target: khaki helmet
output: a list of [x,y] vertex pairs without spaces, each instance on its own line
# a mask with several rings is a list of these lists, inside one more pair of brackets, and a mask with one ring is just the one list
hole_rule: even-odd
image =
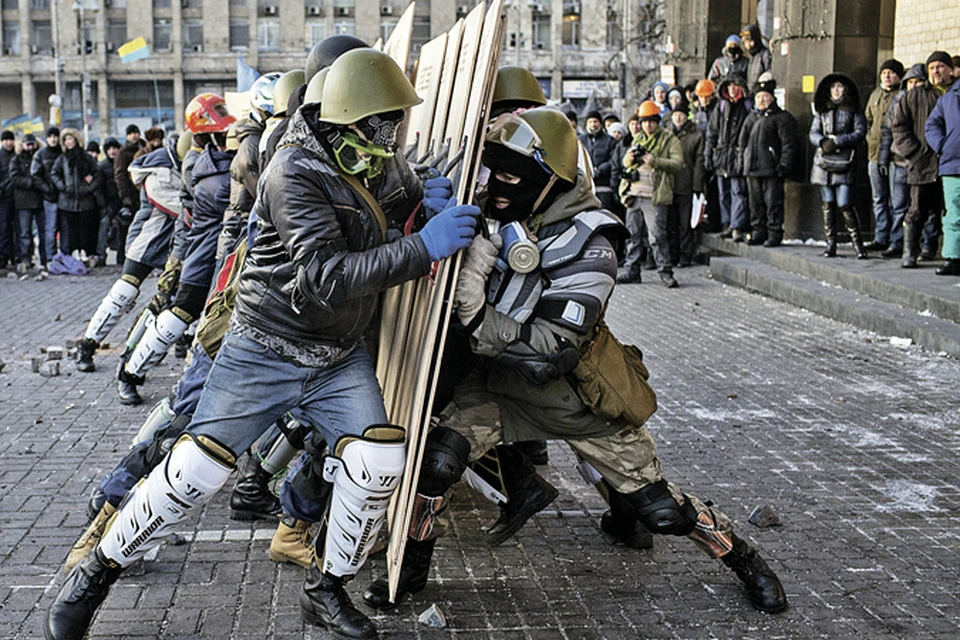
[[320,70],[317,74],[316,73],[307,85],[303,103],[308,104],[321,102],[322,94],[326,79],[329,73],[330,68],[328,67]]
[[230,125],[226,135],[226,151],[238,151],[240,147],[240,142],[238,138],[238,128],[247,122],[247,117],[237,121]]
[[185,130],[180,135],[177,141],[176,151],[179,158],[182,161],[193,146],[193,134],[189,130]]
[[516,101],[539,105],[546,105],[547,101],[542,89],[535,76],[527,69],[515,66],[506,66],[500,68],[497,73],[496,82],[492,101],[494,104],[506,101]]
[[285,114],[289,103],[289,99],[293,92],[297,90],[305,81],[305,72],[300,69],[295,69],[282,74],[274,86],[273,99],[273,115],[277,116]]
[[487,142],[499,144],[524,156],[532,158],[559,178],[571,183],[576,183],[577,179],[579,151],[579,143],[575,132],[565,115],[556,109],[548,107],[538,107],[518,114],[505,114],[496,119],[490,126],[486,138]]
[[323,89],[319,120],[330,123],[344,125],[354,123],[369,116],[408,108],[423,102],[401,69],[387,54],[371,49],[354,49],[340,56],[330,67]]

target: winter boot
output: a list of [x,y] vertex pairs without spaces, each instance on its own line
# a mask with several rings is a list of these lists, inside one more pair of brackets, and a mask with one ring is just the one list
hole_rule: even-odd
[[51,606],[47,612],[44,624],[44,635],[47,640],[83,640],[97,610],[108,594],[110,586],[118,579],[123,569],[119,567],[113,567],[101,556],[98,548],[94,548],[92,552],[70,572]]
[[619,268],[617,276],[617,284],[638,284],[642,282],[641,270],[640,266],[635,266],[631,268]]
[[426,587],[436,540],[435,538],[423,541],[407,539],[401,570],[396,602],[390,603],[389,598],[388,579],[386,575],[379,577],[367,587],[363,595],[364,601],[370,606],[379,610],[387,610],[396,606],[408,594],[414,594],[421,591]]
[[554,501],[559,494],[558,490],[538,475],[532,462],[515,447],[511,445],[497,445],[494,450],[499,462],[500,472],[503,484],[508,500],[500,503],[500,517],[487,531],[487,540],[490,546],[497,546],[511,537],[534,515]]
[[901,264],[901,268],[916,268],[918,259],[920,253],[921,227],[909,222],[904,224],[904,239],[903,252]]
[[96,341],[88,338],[84,338],[79,345],[79,350],[76,365],[77,370],[81,372],[94,372],[96,368],[93,358],[99,345]]
[[945,275],[960,276],[960,260],[956,259],[947,259],[943,265],[935,270],[936,275]]
[[750,545],[736,535],[732,534],[733,549],[721,558],[724,563],[735,572],[744,584],[748,598],[756,609],[768,613],[778,613],[784,611],[788,605],[786,596],[781,583],[776,575],[768,565]]
[[346,580],[321,572],[314,564],[309,568],[300,598],[301,618],[308,623],[325,628],[338,638],[361,639],[376,638],[378,634],[375,626],[366,615],[355,608],[344,588]]
[[513,443],[513,445],[528,457],[533,464],[540,466],[549,464],[549,459],[546,440],[531,440]]
[[309,569],[314,561],[316,554],[314,543],[310,532],[311,524],[288,515],[283,515],[271,541],[268,553],[270,560],[279,563],[292,563]]
[[836,257],[836,215],[835,204],[832,202],[822,202],[822,209],[825,235],[827,244],[823,255],[825,257]]
[[760,230],[752,232],[747,239],[746,244],[753,246],[757,246],[762,245],[767,242],[768,236],[768,232],[764,229],[760,229]]
[[612,544],[621,544],[634,549],[649,549],[653,547],[653,535],[637,518],[627,519],[609,509],[602,514],[600,525],[602,531]]
[[86,558],[99,542],[102,537],[108,522],[117,509],[113,505],[106,503],[72,547],[64,564],[64,574],[69,574],[74,567]]
[[847,230],[850,236],[856,252],[857,259],[867,259],[868,257],[862,238],[860,219],[856,212],[851,205],[842,209],[842,212]]
[[763,244],[764,247],[771,248],[781,246],[783,237],[782,231],[772,231],[768,233],[768,238]]
[[139,405],[144,402],[138,391],[137,387],[144,384],[145,380],[144,376],[139,376],[128,373],[121,362],[121,367],[118,371],[117,395],[121,404],[128,405]]
[[671,272],[664,271],[660,273],[661,282],[665,287],[670,288],[677,288],[679,285],[677,281]]
[[234,520],[248,521],[260,519],[269,520],[276,520],[281,510],[279,499],[270,491],[268,484],[271,479],[271,474],[264,470],[257,454],[248,455],[247,460],[238,477],[230,499],[231,512],[229,517]]

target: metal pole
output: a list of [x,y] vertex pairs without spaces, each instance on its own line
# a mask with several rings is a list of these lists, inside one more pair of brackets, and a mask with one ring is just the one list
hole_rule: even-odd
[[88,80],[86,66],[86,42],[84,30],[85,30],[85,8],[82,1],[78,3],[80,24],[79,35],[81,54],[81,89],[82,111],[82,125],[84,141],[89,142],[88,92]]
[[[62,64],[60,48],[59,13],[59,0],[53,0],[53,8],[52,15],[54,34],[55,92],[58,101],[62,101]],[[59,110],[62,104],[56,105],[58,115],[57,122],[53,122],[54,118],[51,116],[51,125],[59,125]]]
[[153,80],[156,104],[156,121],[155,125],[158,126],[162,123],[161,109],[160,102],[160,96],[158,86],[157,78],[155,70],[151,69],[151,73]]

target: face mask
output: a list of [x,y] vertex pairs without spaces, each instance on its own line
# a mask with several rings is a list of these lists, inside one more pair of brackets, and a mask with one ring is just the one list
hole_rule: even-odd
[[[533,209],[550,180],[550,175],[543,170],[536,160],[524,156],[499,144],[489,142],[483,151],[483,164],[490,168],[491,172],[487,187],[488,193],[485,215],[504,223],[523,220],[534,213]],[[502,171],[520,178],[519,182],[512,184],[497,178],[497,171]],[[502,209],[496,207],[494,203],[495,198],[504,198],[510,201],[509,205]]]

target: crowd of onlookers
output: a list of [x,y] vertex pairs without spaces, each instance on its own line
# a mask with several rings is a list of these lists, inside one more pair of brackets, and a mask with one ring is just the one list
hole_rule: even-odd
[[59,252],[85,261],[88,267],[105,264],[108,248],[117,251],[117,264],[123,264],[126,231],[140,205],[140,194],[131,182],[127,169],[135,158],[163,145],[164,131],[156,127],[147,130],[143,140],[138,126],[129,125],[123,145],[115,138],[107,138],[101,147],[95,140],[85,144],[81,133],[77,129],[49,127],[42,143],[32,132],[19,138],[10,130],[2,131],[0,149],[0,268],[15,267],[20,274],[26,274],[33,266],[44,271]]
[[[591,164],[596,192],[603,205],[624,218],[631,234],[618,278],[623,284],[641,281],[641,268],[656,269],[666,287],[678,286],[672,270],[693,263],[695,242],[692,227],[702,206],[706,211],[701,228],[738,242],[775,248],[783,243],[785,179],[795,174],[803,145],[795,118],[778,104],[770,54],[756,24],[727,39],[721,54],[712,64],[707,78],[677,88],[658,81],[625,126],[614,113],[594,110],[586,114],[580,139]],[[888,60],[880,66],[879,83],[864,104],[855,81],[839,72],[821,79],[814,94],[814,115],[807,137],[815,149],[809,180],[820,189],[827,258],[836,256],[838,234],[845,228],[858,258],[866,258],[871,250],[887,258],[900,258],[903,268],[916,267],[919,260],[934,261],[940,252],[945,261],[936,274],[960,276],[960,82],[960,59],[939,50],[907,70],[898,60]],[[852,189],[865,140],[875,231],[870,241],[855,208]],[[566,112],[575,127],[579,124],[576,112]]]

